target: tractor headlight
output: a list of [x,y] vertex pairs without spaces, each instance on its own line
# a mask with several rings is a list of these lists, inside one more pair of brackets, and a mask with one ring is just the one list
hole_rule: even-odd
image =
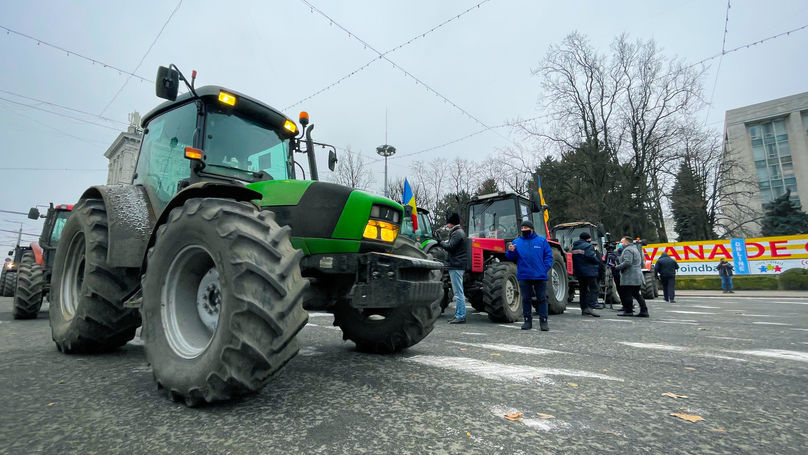
[[368,239],[379,240],[386,242],[394,242],[399,232],[399,226],[395,224],[383,221],[370,219],[368,222],[364,230],[363,237]]

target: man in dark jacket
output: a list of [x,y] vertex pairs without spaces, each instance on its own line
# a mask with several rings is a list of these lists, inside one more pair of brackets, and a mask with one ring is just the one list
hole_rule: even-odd
[[598,255],[590,241],[592,236],[588,233],[584,232],[579,235],[579,239],[572,245],[573,272],[578,281],[579,287],[579,302],[581,310],[583,316],[589,315],[595,317],[601,316],[591,309],[596,305],[599,288],[599,276],[600,262]]
[[655,265],[654,270],[655,275],[661,282],[663,290],[664,300],[667,302],[675,303],[674,297],[675,295],[675,278],[676,272],[679,268],[678,263],[666,253],[664,251],[660,256]]
[[463,277],[466,266],[467,258],[466,245],[465,241],[466,235],[461,226],[459,216],[456,212],[447,213],[447,222],[446,227],[450,230],[448,240],[441,242],[441,246],[448,252],[448,270],[451,280],[452,288],[456,301],[456,310],[454,318],[447,321],[451,324],[464,324],[466,321],[466,311],[465,298],[463,288]]
[[724,293],[734,293],[733,288],[733,274],[734,266],[730,263],[725,260],[726,259],[721,259],[717,267],[721,281],[722,288]]
[[517,262],[517,278],[520,288],[524,321],[521,330],[528,330],[532,328],[531,300],[534,294],[539,303],[540,331],[549,331],[548,319],[548,306],[546,296],[546,283],[553,264],[553,257],[551,248],[545,238],[537,235],[533,232],[534,227],[531,221],[523,221],[521,225],[521,237],[516,238],[508,247],[506,259]]

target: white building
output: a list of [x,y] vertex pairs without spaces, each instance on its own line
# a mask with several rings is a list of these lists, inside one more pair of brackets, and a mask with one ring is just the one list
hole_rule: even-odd
[[103,155],[109,159],[107,184],[131,183],[135,168],[142,136],[142,132],[140,128],[140,117],[139,113],[135,112],[129,115],[130,124],[126,132],[121,132]]

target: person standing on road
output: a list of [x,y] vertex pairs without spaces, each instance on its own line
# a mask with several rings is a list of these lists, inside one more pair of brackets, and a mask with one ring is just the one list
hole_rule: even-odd
[[662,285],[664,298],[665,302],[675,303],[675,278],[676,272],[679,268],[678,263],[666,253],[663,252],[655,265],[654,270],[655,275],[660,281]]
[[619,296],[624,310],[617,316],[634,316],[633,311],[633,300],[636,299],[640,306],[640,312],[636,317],[649,317],[648,309],[645,301],[640,292],[644,279],[642,272],[643,254],[637,244],[632,243],[632,239],[626,235],[620,242],[623,246],[619,264],[615,267],[615,271],[620,272],[620,279]]
[[733,288],[733,274],[734,266],[730,263],[725,260],[726,259],[721,259],[717,267],[721,281],[723,293],[734,293]]
[[597,299],[599,288],[599,278],[600,261],[598,255],[590,241],[592,236],[589,233],[583,232],[572,246],[573,272],[579,284],[579,303],[581,310],[583,316],[601,317],[592,310],[597,303]]
[[447,251],[448,257],[448,270],[456,303],[455,317],[447,321],[451,324],[464,324],[466,321],[466,309],[464,292],[463,287],[463,276],[466,268],[467,256],[465,240],[466,235],[461,226],[459,216],[456,212],[447,213],[446,226],[449,230],[449,236],[447,240],[441,242],[441,246]]
[[521,237],[516,238],[508,247],[506,254],[508,260],[517,262],[517,278],[520,288],[524,321],[521,330],[530,330],[532,326],[532,307],[531,302],[534,295],[539,303],[538,309],[541,331],[548,331],[548,305],[546,297],[546,285],[548,278],[548,272],[552,269],[553,261],[553,255],[549,244],[545,238],[534,233],[534,225],[529,221],[523,221],[521,225]]

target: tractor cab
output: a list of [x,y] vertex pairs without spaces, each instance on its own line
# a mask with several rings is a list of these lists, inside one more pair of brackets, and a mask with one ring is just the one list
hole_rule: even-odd
[[[170,68],[160,67],[157,79],[157,96],[169,100],[143,116],[144,133],[133,182],[144,186],[158,214],[179,190],[199,182],[211,182],[245,184],[270,180],[319,179],[314,153],[314,145],[330,148],[328,169],[333,170],[337,160],[334,146],[312,142],[308,113],[301,112],[299,122],[303,129],[279,111],[249,96],[218,86],[193,87],[196,71],[190,84],[173,64]],[[308,172],[295,158],[296,153],[308,154]],[[177,97],[179,79],[186,83],[189,91]]]
[[472,197],[467,208],[468,231],[469,237],[476,238],[503,239],[507,241],[511,241],[520,235],[522,221],[530,220],[534,225],[537,235],[546,237],[547,233],[541,209],[536,203],[528,199],[512,193],[499,192],[497,193]]
[[564,250],[568,251],[572,250],[572,245],[580,238],[580,234],[586,232],[596,243],[601,253],[605,252],[610,240],[610,234],[606,232],[602,224],[596,225],[592,223],[584,221],[577,221],[568,223],[558,224],[552,228],[552,238],[558,241]]
[[417,229],[414,229],[412,218],[408,216],[404,216],[401,228],[400,235],[407,237],[416,242],[419,243],[429,239],[436,239],[432,224],[430,217],[430,213],[426,208],[417,207]]

